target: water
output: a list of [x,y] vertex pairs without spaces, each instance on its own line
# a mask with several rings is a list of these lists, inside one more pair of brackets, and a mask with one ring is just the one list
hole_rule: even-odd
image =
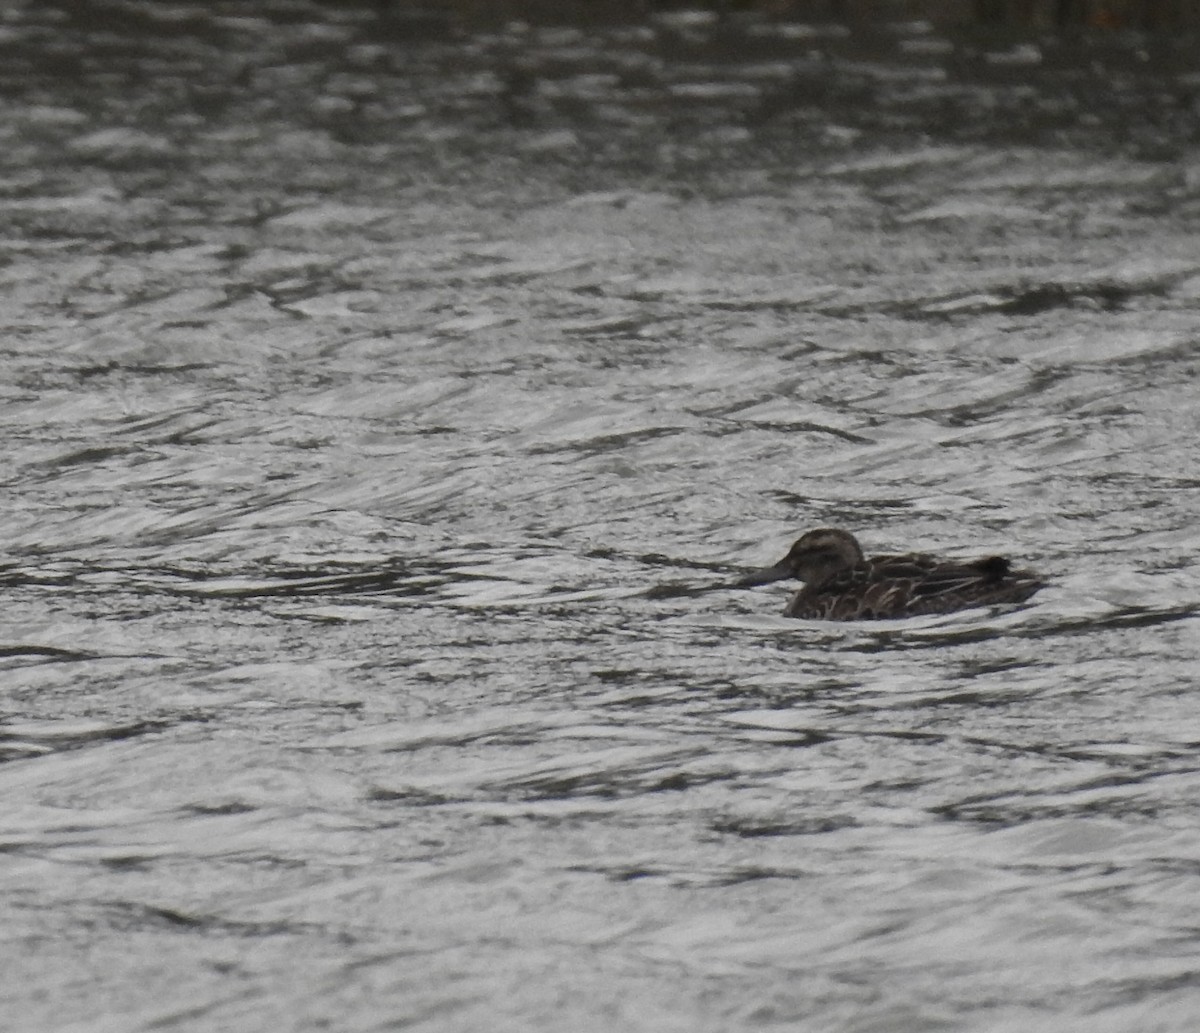
[[[116,31],[45,8],[12,7],[5,28],[3,191],[3,584],[0,860],[1,1027],[24,1031],[189,1029],[1064,1031],[1191,1030],[1200,1001],[1197,662],[1200,196],[1194,75],[1162,41],[1100,36],[1073,53],[946,40],[921,25],[862,42],[831,26],[751,27],[732,56],[703,17],[578,30],[511,27],[440,37],[440,23],[380,25],[364,11],[281,5],[155,6]],[[1024,608],[838,626],[782,619],[786,588],[724,589],[745,568],[775,561],[806,527],[848,526],[874,551],[1004,552],[1053,582]]]

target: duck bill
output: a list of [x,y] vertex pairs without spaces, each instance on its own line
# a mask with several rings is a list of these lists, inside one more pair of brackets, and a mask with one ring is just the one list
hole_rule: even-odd
[[793,577],[792,569],[782,560],[773,566],[754,571],[734,582],[735,587],[750,587],[786,579]]

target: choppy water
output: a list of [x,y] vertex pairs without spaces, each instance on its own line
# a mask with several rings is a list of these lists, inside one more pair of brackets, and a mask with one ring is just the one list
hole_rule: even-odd
[[[828,26],[743,26],[745,52],[701,17],[583,30],[507,28],[467,35],[298,3],[125,10],[126,24],[14,6],[3,31],[0,453],[5,473],[0,768],[0,1026],[17,1030],[975,1030],[1190,1031],[1200,1004],[1200,701],[1200,528],[1200,156],[1195,75],[1128,37],[1054,65],[1049,42],[976,51],[915,25],[865,43]],[[1009,554],[1054,582],[1025,608],[845,627],[779,618],[787,589],[706,590],[780,556],[800,529],[849,526],[873,549]]]

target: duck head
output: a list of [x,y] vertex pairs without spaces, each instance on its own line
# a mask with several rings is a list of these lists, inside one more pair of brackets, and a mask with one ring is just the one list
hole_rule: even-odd
[[852,534],[841,529],[822,528],[807,532],[795,542],[785,557],[773,566],[754,572],[735,583],[740,586],[752,586],[785,579],[797,579],[810,583],[817,583],[840,571],[850,568],[863,561],[864,556],[859,544]]

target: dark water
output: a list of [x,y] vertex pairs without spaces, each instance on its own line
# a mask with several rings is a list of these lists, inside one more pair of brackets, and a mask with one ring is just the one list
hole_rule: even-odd
[[[102,8],[11,7],[1,28],[0,219],[3,598],[0,752],[0,1026],[17,1030],[457,1030],[1186,1031],[1200,1006],[1200,705],[1197,701],[1200,465],[1200,78],[1174,42],[1113,35],[1067,41],[948,40],[917,24],[858,39],[831,25],[716,24],[696,14],[626,26],[468,31],[298,3]],[[848,526],[872,549],[1009,554],[1054,582],[1027,607],[857,626],[783,620],[784,588],[704,591],[779,556],[799,530]]]

